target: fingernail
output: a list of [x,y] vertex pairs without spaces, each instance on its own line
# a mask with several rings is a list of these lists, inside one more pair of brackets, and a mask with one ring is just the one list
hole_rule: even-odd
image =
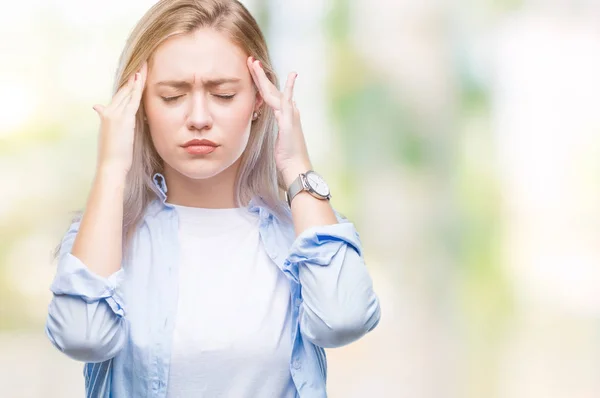
[[262,68],[262,65],[260,61],[258,61],[258,66]]

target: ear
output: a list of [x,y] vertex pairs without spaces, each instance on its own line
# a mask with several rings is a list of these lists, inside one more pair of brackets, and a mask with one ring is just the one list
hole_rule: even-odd
[[262,96],[261,95],[259,90],[256,90],[255,98],[255,102],[254,111],[259,112],[262,108],[264,104],[264,100]]

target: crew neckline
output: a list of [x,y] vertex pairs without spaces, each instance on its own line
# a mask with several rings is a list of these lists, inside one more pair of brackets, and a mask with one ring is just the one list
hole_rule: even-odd
[[190,206],[186,206],[167,202],[166,203],[176,208],[180,208],[184,210],[191,210],[201,212],[223,212],[239,210],[246,210],[249,208],[246,206],[239,207],[217,208],[210,208]]
[[232,227],[239,226],[248,222],[253,223],[257,217],[250,212],[248,207],[220,208],[207,208],[195,207],[171,204],[177,211],[180,216],[180,223],[187,225],[200,225],[216,227],[216,226],[225,227],[227,226]]

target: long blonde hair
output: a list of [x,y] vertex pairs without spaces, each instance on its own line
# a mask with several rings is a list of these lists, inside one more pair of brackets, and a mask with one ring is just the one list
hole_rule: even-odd
[[[278,80],[272,66],[265,39],[256,21],[245,7],[237,0],[161,0],[151,7],[132,30],[121,55],[115,77],[114,93],[125,84],[130,75],[138,71],[146,60],[150,61],[157,47],[169,37],[187,34],[201,28],[212,28],[227,35],[233,43],[237,45],[248,54],[261,62],[268,78],[278,88]],[[242,157],[236,181],[235,198],[238,206],[246,206],[251,198],[257,197],[277,215],[284,218],[289,217],[282,199],[283,179],[277,171],[274,159],[274,145],[276,137],[274,113],[271,108],[264,105],[260,118],[253,122],[248,143]],[[146,208],[151,201],[156,198],[158,193],[152,179],[153,174],[163,170],[163,162],[153,145],[148,126],[144,121],[144,109],[141,103],[136,116],[136,123],[132,166],[126,178],[123,207],[123,233],[127,243],[135,228],[142,219]]]

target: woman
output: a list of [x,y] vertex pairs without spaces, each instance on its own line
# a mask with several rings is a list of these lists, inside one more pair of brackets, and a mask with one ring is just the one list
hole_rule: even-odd
[[326,361],[324,348],[342,346],[358,339],[378,325],[380,305],[361,254],[360,240],[352,224],[338,216],[329,203],[329,187],[312,169],[293,95],[295,74],[289,74],[283,93],[279,91],[263,35],[252,15],[236,0],[162,0],[152,7],[133,30],[121,56],[113,99],[108,106],[93,106],[101,121],[98,161],[95,177],[83,216],[73,222],[60,246],[57,275],[51,286],[53,294],[45,330],[52,343],[69,357],[86,362],[84,372],[87,397],[326,397]]

